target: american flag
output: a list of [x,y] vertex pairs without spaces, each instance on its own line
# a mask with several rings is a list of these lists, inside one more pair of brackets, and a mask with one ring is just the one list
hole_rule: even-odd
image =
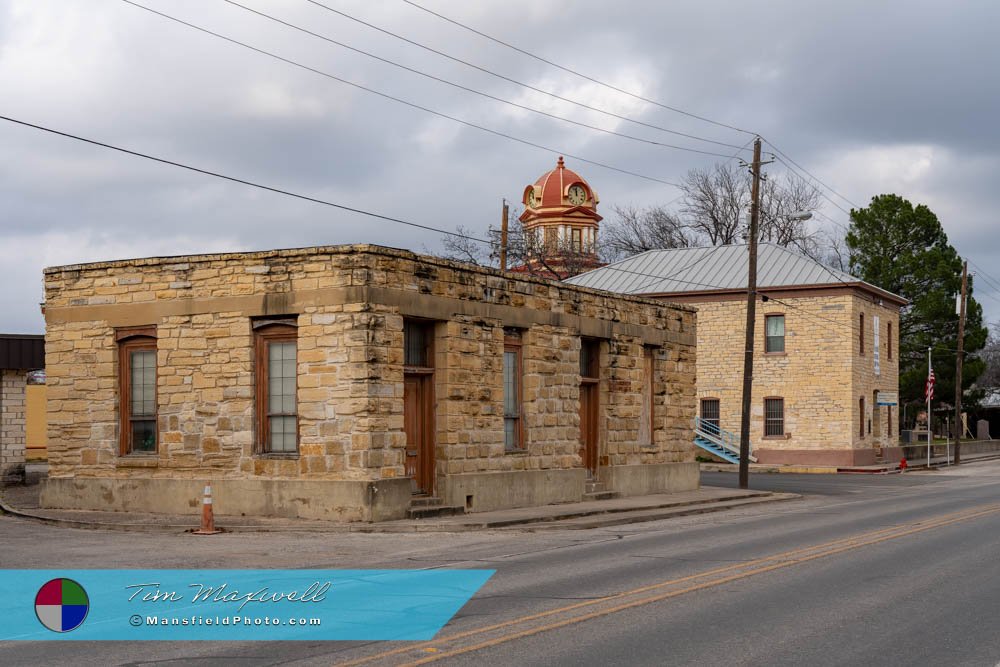
[[930,402],[933,398],[934,394],[935,377],[934,374],[933,369],[931,369],[926,383],[925,390],[925,399]]

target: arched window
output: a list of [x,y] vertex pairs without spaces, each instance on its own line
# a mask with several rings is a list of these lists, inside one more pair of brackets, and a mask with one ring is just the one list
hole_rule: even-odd
[[260,453],[295,454],[298,450],[297,393],[297,330],[294,318],[260,320],[254,322],[257,448]]
[[119,423],[119,453],[123,456],[137,454],[156,454],[158,445],[157,406],[157,351],[155,326],[125,328],[116,330],[116,341],[118,345]]

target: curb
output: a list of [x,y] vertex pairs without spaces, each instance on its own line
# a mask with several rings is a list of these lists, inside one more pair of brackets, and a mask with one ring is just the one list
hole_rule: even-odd
[[[239,525],[221,528],[223,533],[250,533],[273,532],[306,533],[397,533],[468,532],[491,530],[522,530],[528,532],[543,530],[576,530],[653,521],[668,518],[716,512],[772,502],[800,499],[801,495],[788,493],[756,492],[750,494],[676,503],[664,503],[647,507],[627,509],[596,509],[571,513],[563,515],[447,524],[414,522],[403,524],[386,523],[330,524],[311,526],[299,526]],[[87,521],[41,516],[28,511],[16,509],[0,501],[0,513],[34,522],[67,528],[170,534],[190,534],[198,528],[192,524],[118,523]]]

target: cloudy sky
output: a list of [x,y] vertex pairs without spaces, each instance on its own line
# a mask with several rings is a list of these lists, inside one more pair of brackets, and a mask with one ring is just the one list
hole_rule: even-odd
[[[502,198],[518,201],[524,188],[565,153],[665,181],[678,181],[690,168],[708,167],[724,158],[651,145],[564,123],[413,74],[269,20],[222,0],[135,0],[141,4],[328,74],[541,146],[522,144],[422,111],[210,36],[117,0],[28,0],[0,2],[0,114],[260,183],[436,227],[482,229],[498,219]],[[1000,282],[1000,85],[1000,52],[994,33],[1000,22],[1000,4],[993,2],[860,1],[735,3],[703,0],[664,2],[456,2],[417,0],[428,8],[579,72],[657,102],[760,134],[848,201],[824,190],[839,206],[863,205],[875,194],[892,191],[935,210],[958,251]],[[237,185],[0,121],[0,332],[40,332],[41,270],[44,266],[127,257],[361,242],[416,249],[441,247],[435,234]],[[307,0],[240,0],[242,4],[334,40],[514,103],[645,139],[729,155],[734,149],[671,134],[585,109],[462,65],[354,21],[351,16],[522,83],[651,125],[741,147],[752,135],[692,118],[611,90],[506,48],[401,1],[321,0],[336,13]],[[645,206],[673,201],[677,188],[566,157],[598,191],[605,214],[615,205]],[[980,280],[977,292],[990,320],[1000,320],[1000,296]],[[848,216],[827,201],[817,222],[834,230]]]

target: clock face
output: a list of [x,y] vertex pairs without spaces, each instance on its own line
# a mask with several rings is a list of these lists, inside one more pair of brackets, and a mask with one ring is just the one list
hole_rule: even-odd
[[576,206],[582,205],[586,201],[587,197],[586,191],[582,186],[577,184],[570,187],[568,191],[568,199],[570,203]]
[[530,189],[527,194],[526,199],[526,205],[533,208],[535,206],[536,202],[534,191],[534,189]]

